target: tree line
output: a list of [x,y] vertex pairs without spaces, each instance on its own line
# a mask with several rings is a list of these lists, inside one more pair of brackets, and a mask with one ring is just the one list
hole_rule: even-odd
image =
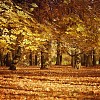
[[[0,5],[0,66],[4,65],[9,66],[9,69],[14,70],[16,69],[16,65],[20,62],[18,61],[25,59],[26,54],[29,58],[29,65],[37,65],[39,64],[41,69],[43,69],[47,67],[47,66],[51,66],[53,57],[53,52],[56,52],[56,65],[61,65],[62,61],[62,55],[63,53],[68,54],[71,58],[71,63],[72,67],[76,68],[80,68],[81,65],[86,66],[93,66],[97,64],[97,63],[100,64],[100,58],[99,54],[100,50],[100,43],[99,39],[100,31],[100,15],[99,4],[100,2],[97,0],[86,0],[88,1],[82,0],[34,0],[21,0],[23,1],[17,0],[1,0]],[[34,62],[33,59],[33,53],[34,55]]]

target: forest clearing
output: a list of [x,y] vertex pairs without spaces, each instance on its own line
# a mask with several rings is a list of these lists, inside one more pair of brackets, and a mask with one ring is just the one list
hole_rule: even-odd
[[13,70],[8,70],[7,67],[0,67],[0,100],[100,100],[100,67],[87,67],[89,68],[83,67],[79,70],[72,68],[69,66],[53,66],[47,69],[42,70],[41,71],[39,67],[33,66],[29,66],[31,67],[18,67],[17,70],[11,71]]

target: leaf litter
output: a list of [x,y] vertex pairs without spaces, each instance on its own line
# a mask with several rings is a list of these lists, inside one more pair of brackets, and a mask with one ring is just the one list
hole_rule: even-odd
[[100,100],[100,68],[98,67],[88,68],[88,69],[84,67],[79,70],[74,69],[69,66],[64,66],[56,67],[54,66],[50,68],[45,70],[41,70],[37,67],[31,66],[32,67],[23,68],[19,68],[15,71],[10,71],[4,67],[1,68],[0,73],[0,100],[40,100]]

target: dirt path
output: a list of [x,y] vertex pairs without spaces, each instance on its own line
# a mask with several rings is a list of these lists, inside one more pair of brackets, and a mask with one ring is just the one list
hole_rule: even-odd
[[31,67],[25,68],[23,67],[19,68],[15,71],[11,71],[4,67],[0,67],[0,100],[100,100],[100,67],[82,68],[80,70],[74,69],[70,67],[66,66],[59,66],[61,67],[56,66],[54,67],[52,67],[46,70],[41,70],[37,67]]

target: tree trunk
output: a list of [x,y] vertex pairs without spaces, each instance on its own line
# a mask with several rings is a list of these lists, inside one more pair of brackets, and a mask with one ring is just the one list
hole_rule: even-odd
[[8,69],[12,70],[16,70],[16,65],[19,61],[21,56],[21,47],[19,46],[17,50],[15,55],[12,60],[9,67],[11,67]]
[[0,52],[0,66],[4,66],[5,64],[5,55],[3,55],[3,48]]
[[60,43],[61,42],[57,41],[57,56],[56,61],[56,65],[61,65],[62,58],[61,57],[60,47]]
[[74,69],[75,67],[75,56],[71,56],[71,65]]
[[79,54],[78,53],[75,57],[75,68],[80,69],[81,65],[81,58]]
[[62,65],[62,54],[60,54],[60,65]]
[[56,61],[56,65],[60,65],[60,52],[61,51],[57,50],[57,56]]
[[76,53],[75,50],[71,50],[71,56],[72,54],[71,59],[71,65],[74,69],[75,67],[75,62],[76,64],[75,57]]
[[0,66],[2,66],[2,55],[0,51]]
[[32,52],[30,52],[29,59],[30,66],[34,65],[33,64],[32,56]]
[[3,63],[2,54],[0,54],[0,66],[3,66]]
[[85,55],[86,54],[82,54],[81,57],[81,65],[84,66],[85,66],[86,62],[85,64],[85,58],[86,60]]
[[100,63],[100,56],[99,58],[99,65]]
[[12,61],[11,56],[11,55],[12,54],[8,53],[7,54],[5,57],[5,65],[9,67],[11,64],[11,59]]
[[37,55],[35,55],[35,60],[34,64],[37,65]]
[[44,54],[41,50],[41,68],[39,69],[45,69],[44,62]]
[[92,55],[90,54],[91,55],[87,55],[86,58],[86,67],[92,66],[93,65],[92,62]]
[[79,69],[81,66],[81,58],[79,54],[79,50],[77,49],[73,50],[72,51],[72,58],[71,63],[73,68],[75,68]]
[[41,69],[47,69],[48,66],[50,66],[49,58],[49,54],[46,52],[42,52],[41,50]]
[[10,70],[16,70],[16,66],[13,64],[12,53],[12,52],[8,53],[7,52],[6,59],[6,66],[8,66]]
[[96,53],[94,49],[93,51],[93,66],[97,65],[96,64]]
[[46,44],[44,44],[44,47],[41,52],[41,69],[47,69],[51,64],[51,59],[50,61],[51,54],[50,53],[51,49],[50,51],[51,47],[51,42],[49,41],[48,40]]

